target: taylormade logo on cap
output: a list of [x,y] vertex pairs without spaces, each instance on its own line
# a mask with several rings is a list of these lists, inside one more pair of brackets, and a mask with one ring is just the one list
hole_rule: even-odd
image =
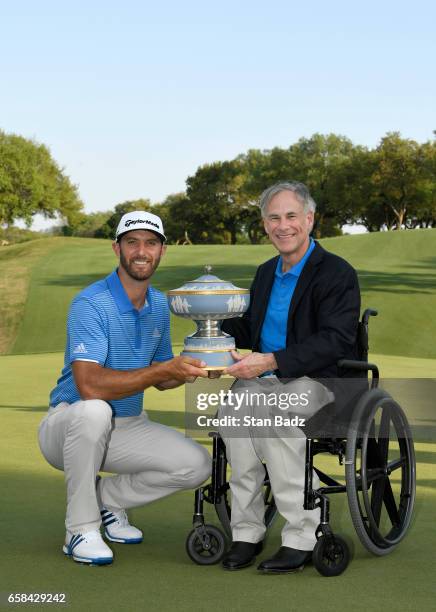
[[142,229],[151,231],[159,235],[164,240],[166,240],[163,228],[162,220],[157,215],[143,211],[135,211],[127,213],[121,218],[116,231],[116,240],[118,241],[121,236],[127,232],[137,229]]
[[127,220],[125,223],[125,227],[129,227],[130,225],[134,225],[140,223],[146,223],[150,225],[152,225],[156,228],[159,229],[159,225],[149,220],[138,219],[135,219],[131,220]]

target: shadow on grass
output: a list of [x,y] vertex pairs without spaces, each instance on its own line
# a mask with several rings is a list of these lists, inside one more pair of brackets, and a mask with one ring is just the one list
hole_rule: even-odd
[[436,267],[436,257],[428,257],[420,260],[420,262],[415,264],[402,265],[402,268],[409,269],[407,268],[414,269],[430,269],[434,270]]
[[[183,411],[163,411],[147,409],[147,414],[150,420],[172,427],[183,430],[186,429],[185,414]],[[436,444],[436,425],[428,425],[412,424],[411,427],[413,439],[415,443],[423,442]],[[42,413],[47,412],[48,406],[8,405],[0,405],[0,409],[4,408],[16,411],[29,412],[38,412]],[[204,429],[190,430],[191,437],[196,437],[204,443],[211,444],[211,440]],[[422,458],[421,461],[432,463],[436,461],[436,445],[434,451],[416,451],[417,459],[420,454],[425,455],[426,459]],[[428,422],[428,418],[424,421]]]
[[165,425],[182,429],[186,428],[185,427],[185,416],[184,412],[176,411],[161,411],[157,410],[147,409],[147,414],[151,421],[157,422]]
[[103,279],[105,276],[101,274],[95,274],[85,273],[81,274],[73,273],[71,274],[65,274],[62,276],[56,276],[56,278],[39,278],[37,283],[41,286],[57,286],[72,287],[80,289]]
[[[161,411],[148,409],[147,413],[151,421],[155,421],[170,426],[178,428],[185,428],[185,417],[184,412],[174,411]],[[0,405],[0,408],[8,408],[8,409],[26,412],[48,412],[48,405],[40,406],[18,405]]]
[[[415,455],[417,464],[418,463],[423,463],[434,464],[436,467],[436,445],[435,445],[433,450],[431,451],[425,451],[415,450]],[[436,469],[435,471],[435,481],[436,479]]]
[[0,405],[0,409],[3,408],[27,412],[46,412],[48,411],[48,407],[47,405],[41,406],[37,406],[17,405]]
[[402,273],[377,272],[357,269],[361,291],[363,292],[367,291],[376,292],[402,294],[430,294],[435,293],[436,281],[436,273],[430,274]]
[[[170,289],[174,289],[186,282],[194,279],[204,274],[204,266],[201,262],[199,265],[162,266],[158,269],[153,278],[152,285],[162,291],[166,291]],[[213,274],[224,280],[229,280],[236,285],[248,289],[254,276],[256,269],[256,265],[251,265],[229,264],[227,265],[219,265],[213,266]],[[74,287],[81,288],[102,279],[102,274],[88,274],[90,273],[76,274],[65,274],[52,279],[40,279],[39,284],[45,286],[55,286]]]
[[[362,291],[368,291],[401,294],[429,294],[434,292],[436,284],[436,273],[418,274],[405,272],[393,273],[358,269],[359,280]],[[153,285],[163,291],[176,288],[188,280],[193,280],[204,273],[203,263],[196,265],[165,266],[164,264],[160,267],[153,278]],[[213,274],[225,280],[229,280],[238,286],[249,288],[256,270],[256,265],[243,265],[236,263],[230,264],[213,265]],[[102,274],[78,273],[72,273],[50,279],[40,279],[39,284],[46,286],[58,286],[82,288],[102,279]],[[424,264],[410,267],[421,267],[426,270],[434,269],[435,262],[430,257]]]

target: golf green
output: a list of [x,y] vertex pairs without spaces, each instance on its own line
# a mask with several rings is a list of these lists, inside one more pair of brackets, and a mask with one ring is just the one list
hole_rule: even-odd
[[[434,573],[436,482],[436,444],[432,442],[417,442],[418,478],[417,502],[413,522],[408,536],[390,556],[377,558],[365,550],[355,536],[344,496],[332,496],[332,525],[337,533],[349,536],[354,541],[354,558],[346,572],[338,578],[322,578],[311,565],[299,574],[279,576],[259,576],[254,567],[235,573],[224,572],[220,566],[202,567],[194,565],[184,551],[185,538],[191,527],[193,496],[190,492],[177,494],[131,512],[131,520],[144,531],[144,543],[133,546],[113,545],[116,560],[111,567],[90,567],[79,565],[63,556],[61,549],[64,533],[65,490],[62,473],[51,468],[40,454],[37,443],[37,427],[46,410],[47,398],[62,365],[62,353],[0,357],[0,421],[2,436],[2,459],[0,471],[0,489],[2,493],[0,583],[0,592],[66,592],[72,610],[85,609],[127,611],[145,610],[165,612],[176,609],[198,611],[224,609],[239,611],[260,610],[365,610],[382,608],[386,610],[433,610],[436,593]],[[145,406],[151,418],[183,428],[183,389],[161,393],[151,390],[145,393]],[[281,521],[277,521],[270,534],[263,557],[279,547]],[[320,458],[319,465],[332,475],[342,476],[343,472],[335,457]],[[211,523],[218,524],[209,505],[206,513]]]

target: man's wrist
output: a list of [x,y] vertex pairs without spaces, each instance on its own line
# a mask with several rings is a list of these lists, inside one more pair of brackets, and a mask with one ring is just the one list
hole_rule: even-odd
[[150,384],[154,385],[164,383],[173,378],[173,376],[167,361],[161,362],[155,362],[150,366],[143,369],[152,374],[154,381]]
[[277,369],[278,367],[275,357],[273,353],[268,353],[264,355],[265,359],[265,364],[266,366],[265,371],[273,371]]

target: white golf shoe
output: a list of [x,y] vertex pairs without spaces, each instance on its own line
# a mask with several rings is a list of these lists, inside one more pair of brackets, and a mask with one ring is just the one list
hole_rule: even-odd
[[73,534],[67,530],[63,551],[65,555],[72,557],[75,561],[92,565],[103,565],[112,563],[113,559],[113,554],[111,550],[102,539],[101,534],[99,530],[95,530],[80,534]]
[[128,544],[134,544],[141,543],[143,539],[143,535],[141,531],[135,527],[129,524],[128,518],[125,510],[111,511],[104,508],[101,511],[102,520],[105,530],[105,537],[109,540],[113,542]]

